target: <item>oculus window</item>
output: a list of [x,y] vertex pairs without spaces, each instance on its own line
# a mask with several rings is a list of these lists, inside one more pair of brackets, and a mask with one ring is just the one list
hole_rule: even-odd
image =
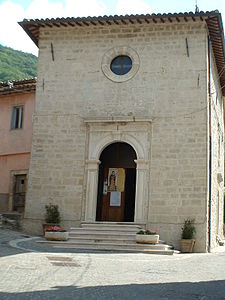
[[137,72],[139,68],[140,64],[139,56],[135,50],[127,46],[119,46],[109,49],[103,56],[101,66],[103,74],[109,79],[114,82],[116,82],[121,83],[129,80],[133,78]]
[[21,129],[23,124],[23,115],[24,107],[22,106],[14,106],[12,109],[11,125],[11,129]]
[[114,58],[111,63],[110,68],[113,73],[117,75],[124,75],[126,74],[131,70],[132,66],[132,61],[130,57],[126,55],[121,55]]

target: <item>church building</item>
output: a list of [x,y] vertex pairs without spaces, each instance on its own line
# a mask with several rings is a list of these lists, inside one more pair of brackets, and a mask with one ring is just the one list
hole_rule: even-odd
[[195,251],[202,252],[211,251],[223,236],[224,210],[224,113],[225,79],[225,53],[224,34],[221,15],[218,11],[191,13],[113,16],[78,18],[67,18],[24,20],[19,23],[39,48],[38,69],[35,106],[33,121],[33,136],[24,223],[24,229],[34,233],[41,233],[45,212],[45,205],[51,203],[58,205],[62,218],[62,225],[66,228],[79,225],[83,222],[113,222],[139,224],[159,230],[160,238],[178,248],[182,227],[186,219],[195,219],[196,239]]

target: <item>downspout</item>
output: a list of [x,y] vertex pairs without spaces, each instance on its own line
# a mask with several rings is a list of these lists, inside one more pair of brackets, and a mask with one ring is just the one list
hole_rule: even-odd
[[210,38],[208,35],[208,91],[209,111],[209,196],[208,209],[209,213],[208,220],[208,252],[211,252],[211,228],[212,202],[212,186],[211,188],[212,182],[212,134],[211,125],[212,127],[211,121],[212,123],[211,116],[211,51]]

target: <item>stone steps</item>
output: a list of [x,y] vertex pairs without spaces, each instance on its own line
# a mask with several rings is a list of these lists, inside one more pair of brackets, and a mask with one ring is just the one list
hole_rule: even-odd
[[78,228],[78,229],[69,231],[70,235],[70,236],[83,235],[89,235],[104,236],[102,235],[110,236],[114,235],[119,236],[117,235],[127,237],[136,235],[136,233],[137,231],[130,232],[118,230],[105,230],[104,228],[97,230],[93,230],[82,228]]
[[[102,229],[111,231],[112,230],[118,231],[136,232],[143,228],[141,225],[132,223],[125,223],[101,222],[95,223],[82,223],[81,226],[82,229],[93,230],[101,230],[102,232]],[[73,231],[73,228],[71,228],[71,231]]]
[[15,211],[16,212],[12,211],[12,212],[10,211],[8,212],[3,212],[1,213],[2,217],[3,217],[14,220],[21,220],[23,216],[23,214]]
[[[71,241],[69,238],[69,240],[65,242],[61,241],[56,242],[57,243],[65,245],[76,246],[89,246],[96,245],[101,247],[102,246],[112,246],[119,247],[121,246],[125,248],[136,249],[144,249],[157,250],[155,249],[162,250],[167,250],[171,249],[171,246],[162,244],[155,244],[157,245],[149,244],[137,244],[136,242],[134,243],[125,243],[121,241],[116,240],[114,241],[97,241],[93,243],[92,241],[88,240],[75,240]],[[55,240],[54,243],[55,244]]]
[[[136,235],[134,234],[127,234],[111,233],[110,235],[105,233],[98,233],[94,234],[83,232],[78,234],[69,232],[69,237],[70,241],[74,241],[79,240],[88,241],[92,240],[94,242],[99,241],[97,242],[106,241],[121,241],[125,243],[129,242],[131,243],[135,243],[136,245]],[[161,240],[158,242],[161,244],[165,244],[165,242]]]
[[53,242],[49,241],[44,242],[46,241],[42,242],[45,243],[52,244],[54,248],[78,249],[83,250],[93,250],[108,251],[131,252],[138,253],[159,254],[163,254],[170,255],[174,254],[174,250],[170,249],[168,245],[168,247],[160,247],[163,246],[159,244],[157,245],[138,244],[134,244],[128,245],[130,244],[125,244],[119,243],[121,244],[109,243],[95,243],[97,244],[89,243],[76,243],[68,241],[66,242],[61,241],[56,242],[56,241]]
[[92,233],[93,232],[109,232],[107,233],[116,232],[120,232],[125,234],[134,233],[138,232],[141,229],[139,228],[124,228],[121,226],[120,225],[117,229],[115,226],[111,228],[108,226],[100,227],[96,227],[96,226],[92,228],[90,227],[72,228],[70,230],[71,233],[88,232]]
[[74,239],[76,238],[83,239],[87,239],[98,240],[100,239],[105,240],[103,239],[109,240],[113,239],[128,240],[134,240],[135,242],[135,235],[133,234],[122,234],[111,232],[111,234],[102,232],[97,233],[95,232],[92,233],[83,231],[85,232],[74,233],[69,231],[69,235],[70,239]]
[[22,217],[23,219],[23,214],[16,212],[3,212],[2,214],[1,212],[1,217],[0,217],[2,225],[4,225],[5,228],[14,229],[20,229],[21,225]]
[[160,243],[155,245],[151,244],[136,244],[136,234],[139,230],[143,228],[143,224],[126,223],[104,222],[95,222],[93,223],[82,223],[80,228],[71,228],[69,232],[69,240],[65,242],[61,241],[43,241],[43,243],[48,243],[52,245],[57,248],[70,248],[84,250],[116,251],[129,252],[140,252],[152,254],[165,254],[170,255],[174,253],[174,252],[169,245],[164,244],[162,240]]

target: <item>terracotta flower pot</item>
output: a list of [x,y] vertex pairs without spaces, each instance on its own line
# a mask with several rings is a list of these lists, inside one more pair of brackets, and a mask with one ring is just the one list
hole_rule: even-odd
[[184,239],[180,240],[180,249],[182,253],[192,253],[193,251],[194,246],[195,242],[195,240],[193,239]]
[[147,244],[157,244],[159,241],[159,235],[154,235],[156,234],[152,235],[138,234],[136,234],[136,243]]

